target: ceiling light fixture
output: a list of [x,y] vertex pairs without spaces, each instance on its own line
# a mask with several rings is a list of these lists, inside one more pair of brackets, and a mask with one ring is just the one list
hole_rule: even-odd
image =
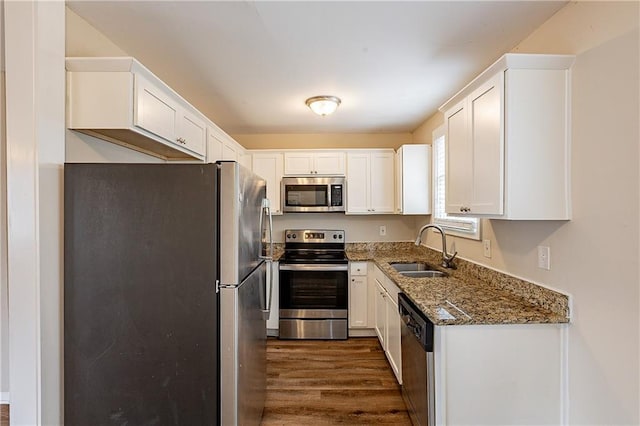
[[333,96],[313,96],[315,97],[308,98],[305,102],[308,107],[315,113],[319,115],[324,116],[329,115],[335,112],[341,102],[340,98]]

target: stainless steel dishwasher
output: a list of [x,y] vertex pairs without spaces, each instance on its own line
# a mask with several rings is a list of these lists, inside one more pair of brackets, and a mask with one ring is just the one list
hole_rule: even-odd
[[402,319],[401,338],[402,368],[402,395],[410,415],[413,425],[428,426],[435,426],[435,390],[434,367],[434,325],[405,294],[401,293],[398,296],[398,308]]

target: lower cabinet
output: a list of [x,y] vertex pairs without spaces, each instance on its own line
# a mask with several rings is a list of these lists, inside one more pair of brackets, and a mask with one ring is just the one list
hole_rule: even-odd
[[351,262],[349,270],[350,274],[349,281],[349,328],[364,328],[368,327],[368,289],[367,262]]
[[569,324],[501,324],[491,325],[436,326],[434,331],[435,365],[435,406],[436,424],[446,424],[459,425],[463,424],[506,425],[527,424],[531,425],[554,424],[566,424],[568,392],[567,373],[567,345]]
[[271,267],[271,274],[267,274],[267,288],[271,288],[269,295],[271,299],[271,309],[269,318],[267,321],[267,335],[272,336],[278,336],[279,324],[279,262],[272,262]]
[[384,274],[379,268],[375,267],[374,272],[374,278],[376,286],[375,305],[375,330],[387,358],[399,384],[402,384],[401,345],[401,319],[398,310],[397,296],[400,291],[398,287],[388,278]]

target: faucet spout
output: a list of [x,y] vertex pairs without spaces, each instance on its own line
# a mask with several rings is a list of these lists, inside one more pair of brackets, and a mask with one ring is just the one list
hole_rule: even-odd
[[439,231],[441,235],[442,239],[442,254],[443,258],[442,262],[442,266],[449,269],[456,269],[456,266],[453,261],[457,254],[457,251],[450,255],[447,252],[446,239],[446,235],[442,227],[436,224],[428,224],[424,225],[419,231],[415,243],[416,247],[420,245],[423,232],[429,228],[433,228]]

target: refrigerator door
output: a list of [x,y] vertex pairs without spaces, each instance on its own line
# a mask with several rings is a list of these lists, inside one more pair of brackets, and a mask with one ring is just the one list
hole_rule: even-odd
[[263,201],[266,197],[266,185],[265,181],[247,169],[234,162],[219,162],[220,172],[219,186],[220,220],[220,284],[225,285],[236,285],[243,281],[262,261],[262,231],[261,227],[263,211]]
[[221,356],[220,364],[221,394],[221,425],[260,425],[264,405],[266,390],[266,322],[261,312],[265,307],[265,282],[267,262],[264,262],[238,286],[220,289],[220,299],[221,327],[220,334]]
[[215,288],[216,270],[216,185],[217,168],[215,164],[66,164],[65,168],[64,319],[64,410],[66,425],[101,425],[105,424],[212,425],[219,422],[218,387],[218,295]]

